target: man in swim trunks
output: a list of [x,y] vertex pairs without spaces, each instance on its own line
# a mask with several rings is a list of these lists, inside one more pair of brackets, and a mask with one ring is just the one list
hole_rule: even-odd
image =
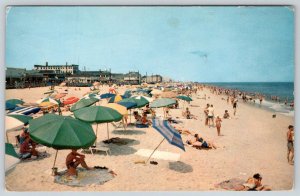
[[79,164],[83,165],[81,166],[88,170],[93,169],[89,167],[88,167],[84,159],[85,159],[85,155],[83,155],[77,152],[77,149],[72,149],[72,151],[67,155],[66,160],[66,164],[68,171],[67,170],[68,175],[77,175],[77,173],[76,169]]
[[294,161],[294,126],[290,125],[289,124],[288,129],[289,129],[287,133],[287,145],[288,149],[287,154],[288,163],[292,165]]

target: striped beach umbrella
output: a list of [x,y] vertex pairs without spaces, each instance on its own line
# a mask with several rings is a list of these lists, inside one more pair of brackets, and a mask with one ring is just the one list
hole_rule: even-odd
[[184,145],[180,134],[165,120],[153,119],[152,122],[152,127],[156,130],[164,137],[162,141],[159,144],[153,151],[145,162],[146,164],[150,159],[151,157],[158,148],[163,142],[165,139],[171,144],[185,151]]

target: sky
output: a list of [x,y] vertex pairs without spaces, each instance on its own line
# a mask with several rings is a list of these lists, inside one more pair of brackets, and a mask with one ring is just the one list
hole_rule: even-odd
[[6,44],[5,59],[6,67],[33,69],[35,64],[43,64],[47,61],[51,65],[78,64],[80,70],[92,71],[110,69],[114,73],[126,73],[130,71],[138,71],[143,75],[159,74],[176,80],[185,81],[212,82],[263,82],[294,81],[294,12],[292,7],[281,6],[273,7],[226,6],[162,7],[142,7],[114,6],[110,7],[84,6],[17,6],[6,9]]

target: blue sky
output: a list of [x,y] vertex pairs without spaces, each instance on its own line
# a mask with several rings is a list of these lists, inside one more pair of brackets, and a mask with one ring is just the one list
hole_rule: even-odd
[[224,7],[97,7],[32,7],[13,7],[7,11],[6,36],[6,49],[5,54],[7,67],[20,67],[32,69],[34,64],[43,64],[47,61],[51,64],[79,64],[80,69],[95,70],[111,68],[112,72],[140,71],[143,75],[159,74],[183,81],[216,82],[286,81],[294,81],[294,11],[289,7],[246,7],[242,6]]

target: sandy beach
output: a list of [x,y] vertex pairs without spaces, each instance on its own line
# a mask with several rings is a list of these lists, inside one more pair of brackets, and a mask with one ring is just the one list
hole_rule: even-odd
[[[159,165],[146,164],[134,164],[135,161],[147,159],[134,154],[140,149],[154,149],[163,138],[154,128],[135,128],[130,127],[125,131],[121,128],[116,129],[110,124],[110,137],[116,137],[130,139],[134,141],[126,145],[109,144],[111,154],[107,156],[103,151],[94,155],[86,153],[86,163],[91,166],[106,166],[117,174],[115,178],[101,185],[91,185],[84,187],[72,187],[55,183],[50,171],[54,160],[55,150],[51,148],[46,149],[51,156],[37,161],[20,162],[5,178],[7,191],[193,191],[218,190],[214,185],[228,179],[237,178],[246,180],[255,173],[260,173],[263,177],[263,184],[269,185],[274,190],[289,190],[293,188],[294,174],[294,166],[288,164],[286,156],[287,149],[286,134],[288,125],[294,125],[294,117],[277,114],[277,118],[272,118],[272,112],[239,102],[236,116],[231,119],[223,119],[221,131],[222,136],[217,136],[217,128],[205,126],[203,109],[207,103],[214,104],[215,114],[223,115],[226,109],[233,116],[232,104],[227,104],[225,96],[211,94],[207,88],[202,91],[198,91],[197,95],[193,94],[189,108],[192,114],[196,115],[198,119],[182,119],[182,102],[180,102],[179,109],[171,109],[170,114],[173,118],[179,117],[184,122],[175,125],[199,134],[205,138],[214,141],[218,148],[214,150],[199,150],[185,145],[185,152],[171,145],[166,140],[157,150],[181,154],[179,162],[155,159]],[[35,102],[44,96],[43,92],[48,91],[48,87],[27,89],[14,89],[6,90],[6,99],[17,98],[22,99],[26,102]],[[61,170],[65,169],[65,159],[70,150],[59,150],[55,165]],[[83,88],[79,91],[70,86],[67,97],[74,96],[81,98],[84,93],[88,92],[90,88]],[[101,124],[99,128],[97,141],[107,140],[106,124]],[[20,132],[10,132],[8,138],[15,145],[15,136]],[[108,93],[108,86],[100,87],[100,93]],[[125,91],[125,87],[119,87],[118,90],[121,94]],[[156,109],[158,116],[163,114],[162,109]],[[55,87],[59,91],[63,91],[67,87]],[[181,135],[184,142],[188,139],[186,135]],[[209,99],[202,99],[205,93]],[[95,131],[96,125],[93,125]]]

